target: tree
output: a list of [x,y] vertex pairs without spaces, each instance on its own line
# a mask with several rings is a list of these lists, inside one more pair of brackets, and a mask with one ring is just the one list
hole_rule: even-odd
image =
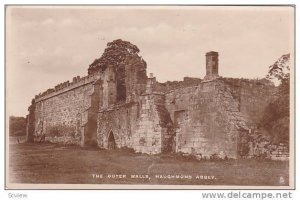
[[284,54],[286,55],[282,55],[273,65],[269,66],[269,70],[267,75],[266,78],[270,80],[275,80],[277,79],[281,84],[282,82],[283,81],[289,79],[290,75],[290,54]]
[[290,111],[289,101],[290,99],[290,68],[289,64],[290,58],[290,54],[285,54],[278,59],[274,64],[269,67],[269,71],[266,77],[270,80],[277,81],[279,82],[277,94],[273,101],[269,103],[265,110],[264,114],[261,121],[261,126],[268,132],[272,139],[272,143],[277,144],[282,143],[289,144],[289,133]]
[[104,52],[100,58],[94,60],[92,64],[91,63],[88,69],[88,74],[92,74],[96,71],[102,70],[103,71],[109,66],[114,66],[116,70],[122,70],[122,65],[125,63],[123,63],[128,55],[134,55],[139,53],[139,50],[137,46],[130,43],[131,42],[120,40],[122,39],[118,39],[108,43],[107,47],[104,51]]
[[26,135],[26,118],[22,117],[20,117],[10,116],[9,119],[9,135],[12,136],[19,136]]

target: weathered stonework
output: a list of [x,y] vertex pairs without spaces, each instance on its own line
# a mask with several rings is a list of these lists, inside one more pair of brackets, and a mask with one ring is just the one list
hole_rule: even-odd
[[251,80],[223,78],[218,75],[218,52],[210,52],[206,55],[207,61],[207,73],[204,79],[185,77],[183,81],[160,83],[152,75],[148,77],[146,73],[146,63],[138,54],[139,50],[136,46],[121,40],[117,40],[110,43],[102,56],[91,64],[88,71],[88,76],[82,78],[74,77],[72,83],[68,81],[58,85],[54,88],[36,96],[29,108],[28,123],[28,141],[41,141],[42,137],[47,141],[74,144],[85,146],[98,146],[105,149],[122,148],[131,148],[138,152],[152,154],[175,152],[180,152],[195,155],[202,158],[209,158],[215,154],[221,157],[236,158],[244,156],[244,149],[248,148],[252,130],[256,129],[264,108],[275,94],[276,87],[266,80]]
[[89,115],[92,108],[92,96],[96,88],[95,83],[99,76],[95,74],[96,75],[84,77],[80,79],[79,78],[62,88],[58,88],[51,93],[36,97],[35,100],[35,134],[37,138],[44,134],[45,135],[45,139],[54,142],[81,144],[85,143],[88,137],[85,137],[85,134],[88,134],[87,129]]

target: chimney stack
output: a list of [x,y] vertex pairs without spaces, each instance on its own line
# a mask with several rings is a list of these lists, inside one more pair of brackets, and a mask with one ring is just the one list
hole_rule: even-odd
[[206,53],[206,75],[218,75],[218,52],[210,51],[211,52]]
[[218,58],[218,52],[212,51],[206,53],[206,77],[205,75],[204,80],[211,80],[215,79],[219,77],[218,72],[218,63],[219,65]]

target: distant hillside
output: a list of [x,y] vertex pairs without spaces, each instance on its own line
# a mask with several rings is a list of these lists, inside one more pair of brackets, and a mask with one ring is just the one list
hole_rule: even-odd
[[10,116],[9,121],[9,135],[12,136],[22,136],[26,135],[26,118],[22,117],[21,117]]

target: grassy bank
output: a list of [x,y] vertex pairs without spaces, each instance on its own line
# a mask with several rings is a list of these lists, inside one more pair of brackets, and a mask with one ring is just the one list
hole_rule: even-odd
[[[67,147],[50,144],[10,144],[9,165],[9,172],[10,182],[17,183],[67,183],[114,184],[118,183],[125,184],[183,184],[206,185],[250,185],[263,186],[288,185],[288,162],[278,161],[249,159],[218,161],[199,161],[176,155],[155,155],[137,154],[127,150],[115,150],[83,149],[79,147]],[[281,176],[285,182],[279,182]],[[178,175],[176,179],[175,175]]]

